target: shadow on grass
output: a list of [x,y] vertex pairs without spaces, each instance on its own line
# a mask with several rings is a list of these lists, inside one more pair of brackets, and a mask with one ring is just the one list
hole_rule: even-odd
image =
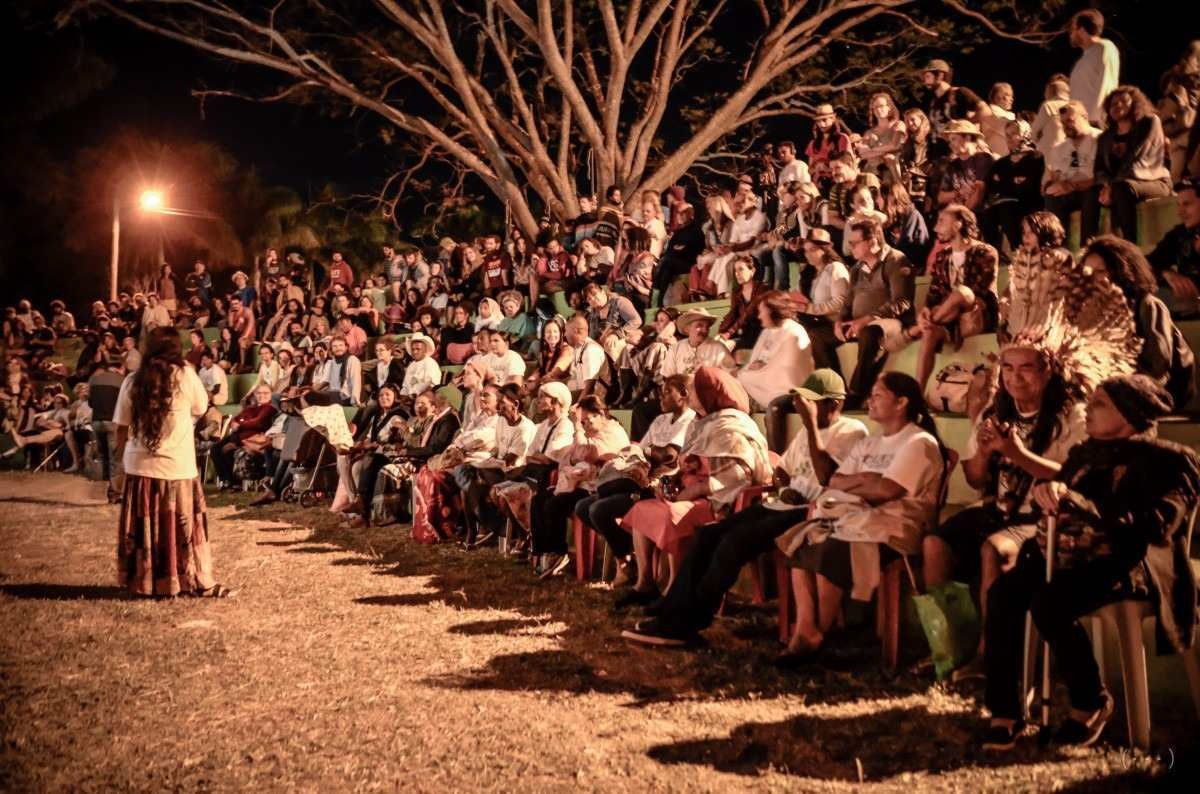
[[[579,583],[571,576],[540,582],[528,567],[500,557],[492,548],[466,553],[451,544],[423,545],[411,541],[407,524],[347,530],[334,515],[278,509],[271,519],[313,526],[303,545],[287,549],[288,553],[352,552],[355,558],[330,560],[331,565],[362,565],[374,588],[391,578],[421,577],[425,592],[375,595],[353,599],[359,605],[402,608],[440,603],[465,613],[464,621],[446,631],[462,635],[509,634],[518,642],[521,629],[552,621],[564,626],[553,635],[556,650],[498,655],[483,669],[432,679],[430,685],[454,688],[568,692],[597,691],[632,694],[635,707],[650,702],[765,698],[801,694],[812,703],[832,703],[924,691],[930,682],[912,676],[888,681],[878,670],[879,648],[872,636],[850,671],[817,670],[800,677],[781,675],[771,664],[778,651],[772,608],[759,606],[733,610],[734,618],[722,618],[706,635],[707,645],[693,650],[663,650],[637,645],[621,638],[619,633],[642,617],[635,611],[620,616],[612,612],[613,593],[605,587]],[[515,613],[498,620],[491,610]]]
[[975,739],[981,723],[976,714],[932,712],[924,708],[885,708],[873,711],[850,705],[845,716],[799,716],[775,723],[749,723],[736,727],[727,738],[679,742],[652,747],[647,754],[658,762],[671,765],[689,764],[708,767],[726,773],[755,777],[769,770],[809,778],[858,782],[860,762],[864,781],[876,782],[907,773],[939,773],[970,766],[1010,766],[1016,763],[1037,763],[1052,759],[1054,755],[1038,750],[1032,740],[1009,753],[989,754],[979,748]]
[[468,636],[491,635],[505,635],[518,633],[523,629],[541,627],[545,622],[534,619],[501,619],[497,620],[477,621],[455,625],[448,629],[448,633]]
[[13,503],[41,505],[59,508],[109,508],[108,502],[102,499],[97,501],[83,502],[69,501],[39,497],[19,497],[0,497],[0,503]]
[[128,591],[120,587],[109,586],[68,585],[49,583],[29,583],[0,585],[0,594],[26,600],[68,601],[75,600],[107,601],[112,600],[131,600]]

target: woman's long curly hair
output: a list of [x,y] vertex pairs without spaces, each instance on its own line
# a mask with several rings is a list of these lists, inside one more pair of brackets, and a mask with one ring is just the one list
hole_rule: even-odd
[[130,390],[132,412],[131,431],[150,451],[157,451],[165,431],[166,420],[170,412],[172,398],[178,386],[178,374],[185,366],[179,334],[174,328],[162,327],[153,330],[148,335],[141,365],[134,375]]

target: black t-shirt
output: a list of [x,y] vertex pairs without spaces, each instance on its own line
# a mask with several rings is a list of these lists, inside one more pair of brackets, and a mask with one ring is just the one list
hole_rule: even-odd
[[980,98],[968,89],[960,87],[953,87],[940,97],[931,94],[928,112],[928,116],[932,126],[931,137],[936,140],[940,140],[945,137],[942,133],[943,128],[952,120],[959,119],[967,119],[969,113],[975,111],[981,102]]

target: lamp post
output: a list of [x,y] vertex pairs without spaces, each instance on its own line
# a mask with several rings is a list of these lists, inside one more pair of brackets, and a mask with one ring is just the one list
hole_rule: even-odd
[[[110,301],[116,301],[118,290],[119,247],[120,241],[120,212],[121,208],[120,191],[114,192],[113,205],[112,239],[109,275],[110,287]],[[143,191],[139,198],[139,204],[143,210],[150,212],[160,211],[163,203],[163,194],[157,190],[149,189]]]

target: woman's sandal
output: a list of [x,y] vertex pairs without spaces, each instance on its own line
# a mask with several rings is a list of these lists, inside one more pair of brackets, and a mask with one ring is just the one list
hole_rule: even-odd
[[196,597],[203,598],[232,598],[238,593],[237,589],[230,588],[221,584],[217,584],[210,588],[196,593]]

